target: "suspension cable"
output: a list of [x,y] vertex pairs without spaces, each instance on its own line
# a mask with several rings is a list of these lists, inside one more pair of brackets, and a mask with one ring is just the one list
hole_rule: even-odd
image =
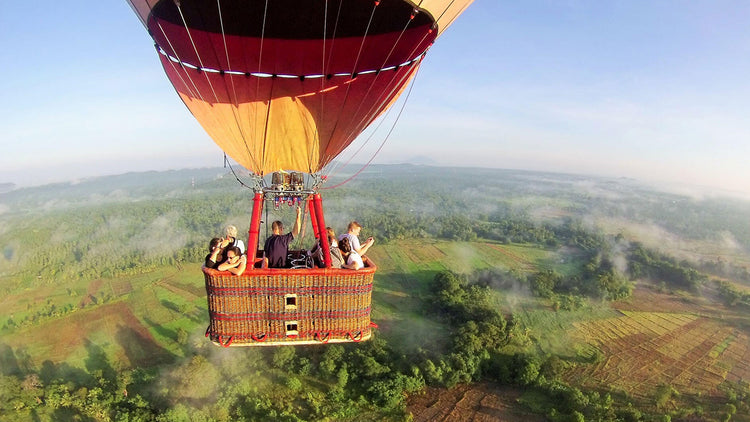
[[[179,13],[189,39],[192,45],[198,61],[200,65],[199,71],[202,71],[203,67],[204,67],[201,56],[193,39],[193,38],[182,11],[180,2],[175,2],[175,4]],[[218,97],[212,83],[205,72],[202,72],[212,92],[217,103],[219,102]]]
[[[363,34],[362,39],[352,70],[352,79],[354,79],[361,54],[371,26],[374,15],[380,1],[376,1],[373,6],[367,25]],[[347,84],[347,87],[345,93],[344,98],[338,111],[338,115],[340,115],[348,98],[351,86],[351,84]],[[332,140],[338,126],[338,119],[332,129],[326,144],[329,144]]]
[[[245,133],[244,128],[240,120],[239,111],[239,102],[234,79],[232,75],[228,76],[230,82],[233,96],[230,96],[232,114],[246,152],[248,157],[255,163],[255,167],[257,168],[257,162],[248,144],[248,138]],[[226,35],[221,7],[220,0],[216,0],[217,8],[221,31],[222,38],[227,65],[226,68],[231,69],[232,67],[228,50]],[[219,74],[225,78],[226,72],[220,70]],[[227,95],[229,95],[229,91],[227,87]]]
[[[266,163],[266,150],[268,142],[268,137],[267,139],[270,112],[271,108],[271,102],[274,83],[272,79],[267,103],[265,116],[266,115],[264,127],[262,135],[263,142],[261,152],[261,164],[260,169],[264,168]],[[264,8],[263,21],[261,31],[261,37],[258,58],[258,72],[260,72],[262,68],[263,49],[264,47],[268,8],[268,0],[265,0]],[[260,96],[260,79],[256,79],[256,94]],[[256,117],[256,124],[259,113],[253,113]],[[258,128],[260,125],[256,125]]]
[[[389,90],[386,95],[386,92],[381,93],[379,98],[375,101],[366,114],[364,114],[362,118],[358,124],[354,126],[352,132],[356,132],[358,129],[364,125],[367,125],[367,118],[370,114],[384,102],[389,100],[395,89],[398,89],[400,82],[395,84],[393,89]],[[365,141],[350,157],[343,166],[345,167],[361,151],[372,138],[373,133]],[[451,0],[449,4],[445,7],[438,17],[435,20],[436,27],[438,23],[452,6],[455,0]],[[417,43],[412,51],[409,55],[410,58],[417,50],[418,46],[422,44],[431,31],[424,35],[422,39]],[[332,168],[328,173],[327,176],[331,176],[335,174],[340,165],[337,161]],[[399,40],[405,31],[411,21],[411,18],[410,21],[404,28],[399,36]],[[383,145],[382,145],[377,149],[376,154],[381,150]],[[426,55],[427,49],[421,55],[422,58]],[[415,9],[414,13],[418,13],[418,5]],[[374,159],[374,155],[368,162],[368,164]],[[395,43],[394,46],[389,54],[395,49]],[[358,175],[364,168],[357,172]],[[380,73],[376,74],[376,78],[380,75],[378,74]],[[381,126],[380,125],[374,130],[376,130]],[[404,76],[408,76],[408,72]],[[397,45],[398,41],[397,39],[396,43]],[[394,129],[392,127],[391,131]],[[373,86],[372,84],[370,88]],[[362,101],[360,105],[363,103]]]
[[361,169],[344,181],[333,186],[326,187],[322,187],[323,190],[335,188],[347,183],[357,176],[369,166],[380,151],[381,150],[392,133],[402,113],[409,98],[417,77],[420,68],[418,68],[415,74],[414,78],[410,84],[409,89],[404,100],[397,116],[391,128],[387,134],[378,148],[369,160]]

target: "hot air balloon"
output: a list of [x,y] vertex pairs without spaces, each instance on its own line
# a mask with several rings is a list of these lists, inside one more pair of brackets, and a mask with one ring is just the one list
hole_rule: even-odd
[[[249,171],[256,182],[248,240],[249,263],[260,255],[257,249],[262,206],[266,202],[307,203],[314,232],[323,248],[327,269],[263,269],[251,264],[240,277],[204,268],[211,321],[206,335],[219,345],[305,344],[330,341],[362,341],[371,335],[370,311],[372,282],[376,267],[370,259],[364,269],[356,271],[332,269],[319,188],[324,180],[320,171],[353,142],[361,132],[391,106],[412,79],[433,42],[473,0],[128,0],[154,41],[164,70],[181,99],[212,139],[230,157]],[[310,175],[308,184],[300,183],[302,173]],[[263,176],[273,174],[272,183],[268,187]]]

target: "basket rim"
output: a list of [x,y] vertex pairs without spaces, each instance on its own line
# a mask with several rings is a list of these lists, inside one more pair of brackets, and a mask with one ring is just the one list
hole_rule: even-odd
[[378,270],[376,265],[370,258],[362,257],[366,267],[358,270],[339,268],[321,268],[299,269],[277,268],[264,268],[266,269],[248,267],[242,275],[235,275],[227,271],[220,271],[202,266],[203,273],[209,276],[248,277],[263,276],[277,276],[281,275],[298,276],[306,275],[315,276],[346,276],[369,275],[373,274]]

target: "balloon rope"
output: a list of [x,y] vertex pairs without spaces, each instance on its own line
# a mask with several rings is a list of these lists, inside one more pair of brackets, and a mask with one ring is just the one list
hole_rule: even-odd
[[237,175],[232,166],[231,163],[227,158],[226,153],[224,153],[224,160],[225,164],[229,167],[232,173],[236,179],[240,184],[242,186],[249,189],[253,189],[253,188],[244,183]]
[[[326,51],[328,16],[328,1],[324,1],[324,6],[323,30],[322,39],[322,48],[321,71],[321,75],[326,75]],[[320,158],[320,134],[318,130],[313,131],[315,137],[314,142],[309,144],[308,157],[307,161],[309,164],[308,173],[313,173],[311,168],[314,155],[314,145],[318,145],[318,153]],[[319,100],[320,98],[318,113],[321,117],[321,121],[326,121],[322,119],[323,117],[323,95],[319,95]],[[325,79],[320,77],[320,92],[324,92],[325,86]]]
[[[325,27],[323,37],[323,51],[322,70],[321,75],[329,75],[328,71],[333,55],[333,50],[335,43],[336,35],[340,18],[340,14],[342,6],[344,0],[340,0],[334,24],[329,47],[328,48],[328,61],[326,64],[326,45],[327,39],[326,35],[328,22],[327,21],[328,14],[327,11],[328,2],[325,2],[326,6]],[[320,111],[321,121],[326,121],[325,115],[327,110],[324,105],[324,95],[320,95]],[[330,137],[325,144],[325,151],[318,151],[320,157],[324,157],[323,159],[328,156],[328,147],[330,144]],[[325,92],[327,77],[321,77],[320,92]],[[318,139],[317,141],[319,146],[322,146],[319,130],[315,132]]]
[[[229,89],[226,85],[224,86],[228,96],[232,99],[232,105],[231,109],[234,120],[244,146],[248,157],[253,161],[255,169],[258,167],[257,162],[248,145],[248,137],[245,133],[243,126],[240,121],[239,110],[239,103],[235,84],[233,76],[224,76],[226,75],[224,71],[220,71],[220,75],[223,77],[228,77],[230,82],[232,95],[230,95]],[[216,0],[218,14],[221,30],[224,49],[227,64],[226,68],[231,69],[232,68],[228,49],[221,8],[220,0]],[[218,55],[214,49],[218,64]]]
[[[388,101],[396,88],[397,90],[401,83],[397,83],[392,90],[381,93],[380,96],[373,104],[366,114],[364,114],[362,120],[355,126],[353,131],[356,131],[358,128],[368,124],[368,116],[384,101]],[[374,134],[377,128],[368,138],[351,156],[346,162],[343,166],[346,166],[364,147],[370,140]],[[439,20],[443,18],[449,9],[452,7],[455,0],[451,0],[451,1],[440,14],[440,15],[436,20],[436,25]],[[409,57],[416,53],[418,46],[422,44],[427,37],[431,31],[424,35],[420,42],[416,43],[414,48],[409,55]],[[339,165],[337,161],[329,173],[329,176],[336,171]],[[426,49],[421,55],[422,59],[426,53]],[[416,61],[416,59],[408,63],[413,65]],[[403,33],[406,29],[406,26],[402,31],[399,40]],[[378,150],[378,151],[382,148],[382,144]],[[405,76],[406,78],[408,75],[408,71]],[[378,129],[380,126],[378,124]]]
[[[358,128],[368,124],[366,116],[369,116],[381,103],[381,101],[388,101],[393,91],[392,89],[389,94],[382,93],[376,102],[374,102],[370,109],[367,113],[363,114],[363,118],[354,128],[351,132],[356,132]],[[440,14],[440,15],[435,21],[435,26],[439,22],[451,7],[452,7],[455,0],[451,0],[450,2]],[[416,53],[418,47],[424,42],[427,37],[431,32],[426,33],[418,43],[416,43],[414,49],[410,52],[409,57],[410,57]],[[426,51],[430,48],[428,47],[421,55],[423,59],[426,54]],[[406,26],[402,31],[402,32],[398,39],[402,36],[406,29]],[[394,85],[394,89],[398,88],[399,84]],[[414,63],[416,59],[414,59],[410,64]],[[419,10],[415,9],[415,13]],[[407,25],[408,28],[408,22]]]
[[[372,103],[369,110],[363,114],[361,119],[352,130],[350,125],[349,133],[356,133],[365,128],[373,121],[372,112],[384,106],[382,105],[393,99],[394,93],[401,88],[401,84],[406,78],[410,77],[410,72],[406,72],[400,80],[393,84],[393,80],[391,81],[392,87],[390,90],[385,90],[380,93],[376,101]],[[360,146],[350,157],[343,166],[345,166],[358,155],[363,148],[367,145],[377,129],[360,145]],[[426,54],[426,49],[421,54],[407,62],[394,67],[394,71],[403,66],[413,65],[422,60]],[[416,43],[407,57],[412,57],[432,31],[425,33],[420,41]],[[403,29],[392,49],[389,56],[413,19],[413,15],[411,15],[409,20]],[[368,94],[380,73],[379,71],[368,89]],[[339,164],[337,161],[329,173],[334,173],[337,169]],[[385,61],[381,67],[385,66]],[[363,100],[358,108],[363,104]],[[446,12],[444,10],[441,16]],[[415,9],[414,14],[418,11]]]
[[385,137],[382,143],[369,160],[361,169],[351,176],[342,182],[333,186],[324,187],[320,189],[332,189],[343,185],[347,183],[357,176],[369,166],[377,155],[381,150],[392,133],[402,113],[409,98],[416,80],[416,77],[420,69],[418,68],[414,78],[411,83],[407,92],[406,97],[402,104],[401,108],[391,128]]
[[[201,71],[204,67],[201,56],[193,39],[188,26],[185,19],[179,2],[176,2],[175,4],[179,13],[187,34],[197,58],[200,65],[199,71]],[[206,80],[212,92],[217,103],[219,102],[218,97],[214,88],[207,74],[203,72]]]
[[[453,19],[445,25],[446,27],[450,26],[461,13],[468,7],[471,2],[468,2],[463,8],[460,12],[456,13],[453,15]],[[440,21],[448,10],[452,7],[455,0],[451,0],[451,1],[436,20],[436,23]]]
[[[358,132],[360,127],[364,129],[371,121],[369,117],[376,110],[384,104],[384,103],[389,101],[396,90],[400,89],[401,83],[404,79],[403,79],[392,85],[394,87],[389,90],[385,90],[381,92],[377,100],[373,103],[368,111],[362,115],[362,119],[349,131],[353,133]],[[414,46],[408,57],[413,56],[431,32],[431,31],[424,34],[421,40],[417,43]],[[403,65],[414,65],[417,61],[418,58],[424,59],[429,45],[427,49],[418,56]],[[409,72],[405,72],[404,78],[409,77]],[[406,30],[406,26],[402,32]]]
[[[195,90],[195,94],[191,89],[190,86],[186,83],[181,74],[176,68],[174,60],[165,52],[164,52],[173,70],[185,87],[191,96],[199,98],[205,102],[205,100],[202,96],[198,88],[186,69],[181,58],[172,44],[166,32],[160,23],[157,24],[171,50],[175,54],[175,58],[180,65],[186,77]],[[157,43],[157,48],[161,49],[158,45]]]
[[[262,133],[255,133],[258,138],[262,137],[263,140],[260,159],[260,175],[263,171],[263,166],[265,166],[265,154],[267,143],[267,132],[269,121],[271,102],[271,95],[273,84],[272,84],[267,106],[265,122]],[[268,0],[266,0],[264,4],[263,25],[262,23],[260,46],[258,56],[258,72],[260,73],[262,66],[263,49],[265,38],[265,32],[267,20],[268,4]],[[256,89],[255,93],[256,97],[260,98],[260,78],[256,78]],[[261,124],[257,124],[260,113],[254,113],[256,122],[255,127],[260,128]],[[257,108],[259,106],[255,105],[253,107]],[[257,102],[253,102],[253,104],[257,104]]]
[[[356,71],[363,48],[373,20],[374,15],[380,1],[376,1],[374,5],[362,38],[359,49],[352,70],[351,78],[353,79],[357,76]],[[349,97],[350,89],[352,84],[347,84],[346,90],[344,96],[344,98],[338,111],[337,116],[340,116]],[[333,138],[338,126],[338,120],[336,120],[326,143],[329,144]]]
[[[414,18],[414,13],[409,18],[391,47],[390,50],[379,68],[385,68],[395,49]],[[382,92],[380,98],[372,105],[368,111],[357,124],[352,127],[351,123],[345,132],[350,133],[357,133],[360,126],[366,121],[370,119],[370,116],[373,110],[377,110],[376,105],[380,104],[380,100],[382,97]],[[369,85],[367,90],[363,96],[362,96],[356,109],[352,116],[357,116],[369,95],[382,73],[383,72],[376,72],[374,77]],[[358,154],[361,149],[369,142],[369,138],[354,154],[354,155]],[[410,58],[416,51],[416,45],[415,47],[407,58]],[[417,46],[421,44],[424,38],[417,45]],[[389,94],[387,98],[391,98]]]
[[[203,103],[207,102],[203,97],[200,91],[184,65],[182,59],[180,58],[169,37],[161,24],[157,20],[157,24],[169,47],[176,57],[177,63],[181,64],[179,69],[176,68],[175,62],[163,49],[159,48],[165,55],[168,59],[173,71],[177,76],[190,96],[194,98],[199,98]],[[214,114],[209,114],[213,119],[215,124],[220,124],[220,123]],[[181,69],[190,84],[187,83],[179,70]],[[191,90],[190,85],[192,85],[195,91]],[[185,100],[180,96],[186,106]]]
[[[368,113],[368,115],[375,109],[378,103],[382,101],[388,101],[389,99],[393,99],[394,92],[401,87],[402,82],[410,77],[411,73],[407,72],[403,76],[393,87],[388,94],[382,93],[378,99],[373,105]],[[348,159],[342,166],[348,165],[362,150],[367,145],[384,121],[385,117],[389,115],[392,109],[389,107],[386,111],[386,113],[384,117],[378,125],[378,127],[374,130],[372,132],[364,142],[361,142],[357,150],[352,153]],[[364,124],[365,128],[373,120],[367,121],[363,118],[359,125]],[[334,164],[334,165],[330,173],[334,172],[339,166],[338,162]]]

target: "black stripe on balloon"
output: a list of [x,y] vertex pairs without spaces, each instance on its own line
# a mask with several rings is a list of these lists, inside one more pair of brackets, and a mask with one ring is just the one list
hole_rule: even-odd
[[[221,0],[224,34],[248,37],[261,37],[261,31],[265,31],[264,37],[268,38],[301,40],[308,39],[321,39],[327,13],[329,22],[336,21],[338,13],[338,24],[334,31],[333,25],[327,28],[325,38],[354,37],[363,36],[368,21],[373,9],[374,0],[274,0],[268,2],[268,9],[264,16],[266,2],[241,0]],[[405,0],[381,0],[376,9],[367,35],[375,35],[403,31],[403,22],[414,13],[414,6]],[[180,7],[189,28],[218,34],[222,33],[216,0],[179,0]],[[160,0],[153,6],[151,14],[155,17],[183,27],[183,22],[174,0]],[[426,25],[431,28],[436,21],[429,13],[422,11],[414,16],[413,26]],[[326,8],[325,1],[336,6]],[[338,11],[339,2],[341,3],[340,15]]]

